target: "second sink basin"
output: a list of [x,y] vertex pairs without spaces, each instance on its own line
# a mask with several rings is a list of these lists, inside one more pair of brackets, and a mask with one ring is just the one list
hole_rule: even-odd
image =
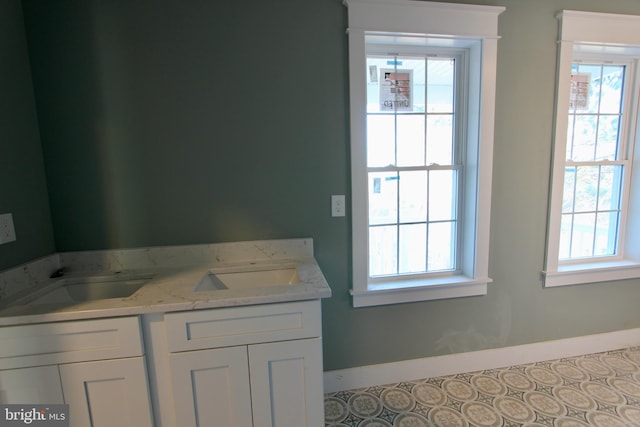
[[28,302],[28,304],[68,304],[114,298],[124,298],[130,296],[152,278],[150,277],[120,277],[110,275],[106,276],[96,276],[77,278],[62,279],[62,285],[47,293],[33,300]]
[[253,269],[249,271],[245,270],[216,272],[211,271],[203,276],[194,289],[195,292],[204,291],[231,289],[244,289],[265,287],[294,285],[300,282],[296,268],[292,266],[290,267],[265,267]]

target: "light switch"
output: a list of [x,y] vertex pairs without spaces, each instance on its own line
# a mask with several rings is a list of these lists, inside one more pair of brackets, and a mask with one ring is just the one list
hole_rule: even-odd
[[8,243],[16,240],[15,230],[14,227],[12,215],[13,214],[9,213],[5,214],[0,214],[0,244]]
[[331,195],[331,207],[332,217],[344,217],[346,212],[345,199],[345,195]]

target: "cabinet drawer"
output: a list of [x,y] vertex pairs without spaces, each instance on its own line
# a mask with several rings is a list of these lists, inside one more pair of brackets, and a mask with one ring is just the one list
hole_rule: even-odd
[[7,369],[23,367],[106,359],[139,356],[143,354],[139,319],[135,317],[117,318],[62,322],[4,327],[0,328],[0,369]]
[[315,300],[299,302],[224,308],[174,313],[166,314],[165,321],[167,331],[169,352],[175,352],[249,344],[259,342],[267,342],[316,337],[321,336],[321,323],[320,302]]

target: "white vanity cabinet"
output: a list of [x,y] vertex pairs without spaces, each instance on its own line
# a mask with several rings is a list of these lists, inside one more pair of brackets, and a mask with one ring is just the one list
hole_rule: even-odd
[[48,323],[0,327],[0,402],[22,404],[47,404],[64,403],[69,404],[70,425],[75,427],[126,426],[153,426],[140,326],[138,317],[117,318]]
[[167,363],[172,387],[172,403],[176,425],[183,427],[193,426],[238,427],[323,427],[324,421],[320,300],[224,308],[186,312],[168,313],[164,317],[166,332]]

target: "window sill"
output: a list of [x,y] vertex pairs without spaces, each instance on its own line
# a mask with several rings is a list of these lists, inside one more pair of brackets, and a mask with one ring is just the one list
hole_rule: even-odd
[[544,287],[550,287],[563,286],[599,282],[603,282],[636,278],[640,278],[640,262],[633,260],[616,261],[567,265],[558,267],[557,271],[543,271],[544,281]]
[[441,277],[430,279],[392,280],[385,282],[370,283],[364,291],[353,289],[350,292],[353,298],[353,307],[360,307],[384,305],[442,299],[473,296],[486,295],[487,291],[487,284],[491,282],[491,278],[471,278],[464,276],[453,276],[449,277]]

